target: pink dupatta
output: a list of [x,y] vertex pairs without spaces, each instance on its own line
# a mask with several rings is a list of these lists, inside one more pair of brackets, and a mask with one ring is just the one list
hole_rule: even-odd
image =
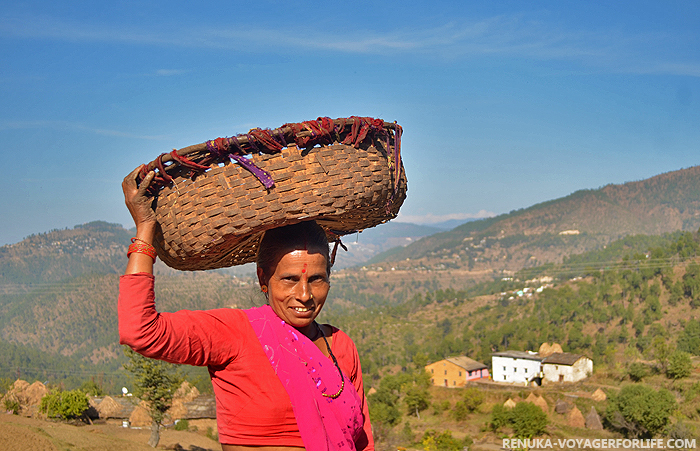
[[349,378],[344,375],[345,387],[337,398],[324,397],[322,393],[335,394],[341,386],[341,376],[332,361],[309,339],[277,316],[268,304],[262,307],[245,310],[251,324],[274,370],[289,396],[305,448],[310,451],[325,450],[356,450],[355,441],[363,429],[363,417],[360,398]]

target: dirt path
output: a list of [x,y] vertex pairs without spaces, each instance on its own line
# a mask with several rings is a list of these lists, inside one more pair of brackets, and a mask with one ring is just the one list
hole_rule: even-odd
[[[130,429],[111,424],[101,424],[78,426],[29,418],[6,414],[0,414],[0,450],[7,451],[153,451],[147,443],[151,431],[146,429]],[[197,451],[221,451],[219,443],[197,433],[167,429],[162,431],[158,449]]]

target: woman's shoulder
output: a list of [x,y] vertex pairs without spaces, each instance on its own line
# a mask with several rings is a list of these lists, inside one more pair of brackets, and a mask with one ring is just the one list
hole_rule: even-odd
[[333,343],[333,348],[350,347],[354,349],[355,345],[353,341],[345,332],[338,328],[332,325],[328,324],[323,325],[330,328],[332,332]]

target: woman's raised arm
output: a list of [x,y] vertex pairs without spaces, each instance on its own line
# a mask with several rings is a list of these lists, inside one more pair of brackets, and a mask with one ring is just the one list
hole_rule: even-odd
[[[143,164],[125,177],[122,183],[122,188],[124,193],[126,205],[134,221],[137,230],[134,242],[149,246],[152,246],[155,235],[156,223],[156,217],[152,207],[153,198],[147,195],[147,190],[155,174],[152,170],[146,175],[139,185],[137,182],[137,178],[143,166]],[[125,274],[146,273],[153,274],[153,269],[154,259],[149,254],[137,251],[130,252]]]

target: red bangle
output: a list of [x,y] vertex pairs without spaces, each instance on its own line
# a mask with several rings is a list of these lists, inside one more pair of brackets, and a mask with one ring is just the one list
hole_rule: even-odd
[[140,253],[145,254],[151,257],[155,263],[157,255],[157,252],[153,246],[141,240],[136,238],[132,238],[132,244],[128,247],[127,256],[128,257],[133,253]]

